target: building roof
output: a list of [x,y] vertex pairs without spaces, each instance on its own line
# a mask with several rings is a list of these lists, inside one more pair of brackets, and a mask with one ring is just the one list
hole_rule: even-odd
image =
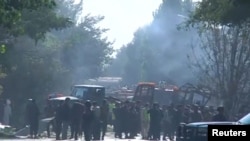
[[96,79],[90,79],[87,81],[94,82],[99,82],[114,83],[118,83],[122,81],[122,78],[120,77],[100,77]]
[[99,88],[104,88],[104,86],[98,85],[89,85],[83,84],[81,85],[74,85],[74,87],[86,87]]

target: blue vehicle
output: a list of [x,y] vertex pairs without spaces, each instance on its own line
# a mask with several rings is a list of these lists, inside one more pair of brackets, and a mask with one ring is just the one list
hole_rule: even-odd
[[250,125],[250,113],[248,114],[239,120],[234,122],[197,122],[185,124],[184,123],[180,124],[178,129],[177,132],[176,137],[176,141],[207,141],[208,124],[209,125]]

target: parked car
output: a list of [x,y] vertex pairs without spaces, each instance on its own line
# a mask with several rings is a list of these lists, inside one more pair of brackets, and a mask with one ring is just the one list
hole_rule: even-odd
[[176,141],[207,141],[208,124],[209,125],[250,125],[250,113],[249,113],[239,120],[234,122],[199,122],[189,123],[187,124],[181,123],[178,128],[176,136]]

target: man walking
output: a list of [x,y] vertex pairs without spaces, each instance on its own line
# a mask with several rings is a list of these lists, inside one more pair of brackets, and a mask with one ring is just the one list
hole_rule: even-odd
[[78,138],[79,134],[82,132],[81,128],[82,126],[82,122],[83,118],[82,120],[84,110],[84,106],[83,104],[79,102],[75,102],[72,107],[71,114],[72,131],[71,138],[75,138],[73,139],[78,140]]
[[150,119],[150,115],[148,113],[149,108],[149,104],[145,104],[145,106],[141,109],[140,114],[141,122],[140,126],[141,124],[141,131],[142,139],[145,139],[143,140],[147,139],[148,135],[149,127]]
[[30,126],[30,137],[33,138],[37,138],[38,131],[39,125],[39,120],[40,112],[35,100],[36,99],[30,99],[28,104],[26,108],[26,114],[28,123]]
[[62,111],[62,118],[61,116],[62,122],[62,138],[63,140],[67,139],[67,134],[70,123],[70,109],[71,111],[69,103],[70,102],[70,98],[66,98],[63,105],[62,106],[61,113]]

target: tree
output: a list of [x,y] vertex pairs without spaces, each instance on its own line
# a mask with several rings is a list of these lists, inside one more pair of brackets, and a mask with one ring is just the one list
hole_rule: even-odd
[[250,5],[250,1],[242,0],[202,0],[202,1],[198,3],[196,10],[190,17],[189,23],[193,24],[202,22],[206,22],[210,23],[205,25],[208,25],[213,24],[217,24],[231,26],[238,26],[242,24],[242,23],[250,18],[250,11],[249,7]]
[[[1,86],[1,90],[4,90],[0,98],[10,98],[12,101],[14,106],[13,111],[13,126],[22,127],[23,120],[22,114],[24,110],[27,98],[37,98],[40,105],[43,105],[48,94],[54,92],[61,92],[66,93],[71,83],[70,72],[64,67],[60,57],[62,48],[62,41],[53,34],[48,34],[48,32],[57,32],[65,27],[72,26],[72,23],[69,18],[57,14],[55,4],[51,7],[48,5],[39,5],[39,1],[37,6],[14,9],[21,17],[17,19],[13,19],[10,17],[9,21],[5,21],[4,23],[0,23],[1,36],[0,37],[0,45],[5,43],[5,46],[0,48],[4,51],[0,55],[0,67],[1,72],[0,76],[1,80],[0,82]],[[12,1],[13,3],[7,5],[11,7],[14,2],[26,2],[28,1]],[[14,25],[9,25],[8,22],[14,22]],[[43,1],[47,3],[52,1]],[[5,76],[4,79],[1,77]]]
[[[2,36],[0,36],[0,45],[5,45],[5,46],[11,43],[15,37],[17,37],[23,35],[28,35],[32,38],[37,42],[40,39],[44,39],[44,35],[52,29],[54,29],[58,30],[64,28],[68,26],[72,23],[69,19],[58,15],[55,11],[56,5],[54,0],[48,0],[44,1],[40,0],[36,1],[24,0],[26,1],[19,1],[11,0],[9,1],[1,1],[0,4],[0,14],[2,15],[0,19],[0,30],[2,34]],[[42,21],[47,21],[46,24]]]
[[[201,83],[206,85],[213,89],[217,94],[216,98],[224,103],[223,104],[226,108],[228,113],[232,118],[238,111],[248,100],[250,95],[248,94],[250,90],[249,84],[250,80],[249,74],[250,68],[250,48],[249,44],[250,39],[249,32],[250,30],[248,22],[248,13],[244,13],[248,10],[243,3],[243,1],[225,0],[224,1],[218,0],[211,0],[213,1],[203,0],[198,6],[193,15],[191,15],[191,20],[188,21],[188,25],[196,25],[200,32],[200,40],[201,42],[199,46],[199,57],[196,57],[195,67],[199,69],[202,73],[201,78]],[[244,4],[248,5],[250,3],[248,2]]]
[[180,0],[164,0],[163,2],[156,11],[153,15],[154,19],[153,19],[152,23],[139,29],[134,33],[134,37],[132,41],[126,45],[124,50],[121,50],[126,53],[127,58],[122,60],[119,64],[127,63],[122,67],[124,67],[122,76],[127,83],[136,83],[139,81],[158,81],[163,80],[167,81],[171,83],[176,83],[180,84],[184,83],[189,80],[190,80],[191,76],[187,66],[183,65],[187,63],[186,58],[187,52],[189,49],[185,47],[189,41],[191,32],[185,32],[177,30],[177,25],[181,23],[184,19],[178,16],[178,15],[182,14],[187,15],[186,11],[190,11],[186,9],[191,7],[188,0],[185,0],[185,4]]
[[123,47],[117,51],[116,57],[112,59],[111,60],[109,65],[107,67],[106,65],[105,71],[105,75],[110,76],[124,76],[124,68],[127,63],[128,59],[127,58],[126,50],[125,46]]
[[[24,119],[23,113],[27,99],[31,98],[35,98],[40,105],[44,105],[46,99],[48,94],[55,92],[59,92],[66,93],[69,88],[71,81],[69,71],[65,69],[60,59],[60,41],[58,41],[56,37],[50,34],[46,36],[45,41],[37,43],[35,48],[35,41],[26,36],[18,37],[16,40],[16,44],[9,49],[6,53],[2,55],[2,58],[5,62],[5,67],[9,69],[4,71],[8,74],[2,81],[2,85],[4,89],[2,97],[11,99],[14,107],[13,108],[13,125],[18,127],[22,127]],[[39,107],[43,109],[43,106]]]
[[[0,70],[0,80],[6,77],[6,74],[2,72],[1,68]],[[0,98],[1,96],[1,95],[3,91],[3,87],[4,86],[0,85]],[[0,82],[0,84],[1,84],[1,83]]]
[[249,99],[249,95],[250,87],[249,88],[250,80],[249,72],[250,70],[250,48],[249,44],[250,42],[250,38],[249,34],[250,30],[248,27],[242,28],[238,27],[230,28],[224,26],[221,28],[212,28],[201,35],[202,40],[201,47],[202,51],[202,57],[198,57],[197,66],[203,73],[202,82],[209,86],[213,88],[217,94],[217,98],[224,101],[224,105],[229,111],[230,115],[234,115],[245,102],[250,102],[245,100]]
[[22,19],[22,11],[26,9],[30,11],[37,10],[41,8],[45,7],[53,9],[56,5],[54,0],[35,0],[37,1],[31,0],[24,0],[20,1],[12,0],[3,0],[1,1],[0,2],[0,16],[1,14],[0,21],[0,27],[9,28],[13,28],[13,26],[18,26],[17,22]]
[[57,12],[58,14],[69,18],[76,23],[80,22],[85,19],[83,18],[85,17],[80,16],[83,14],[83,10],[84,0],[78,0],[78,3],[75,3],[75,0],[57,0],[56,2],[57,7],[61,7],[57,9]]
[[55,9],[44,8],[40,8],[40,9],[35,11],[23,10],[22,13],[22,18],[19,24],[23,27],[24,32],[23,33],[34,39],[36,43],[37,43],[39,39],[44,39],[47,32],[49,32],[52,30],[61,30],[72,25],[73,23],[70,19],[66,17],[66,18],[62,16],[58,16],[58,15],[55,11]]
[[84,21],[78,25],[77,25],[63,32],[68,32],[68,36],[64,37],[64,44],[62,54],[62,59],[65,65],[71,72],[71,73],[75,75],[74,77],[76,81],[81,82],[89,78],[97,77],[102,73],[104,64],[108,63],[110,58],[113,51],[111,42],[107,41],[107,38],[103,38],[101,35],[107,31],[107,29],[98,28],[94,26],[101,21],[105,17],[94,17],[86,16]]

